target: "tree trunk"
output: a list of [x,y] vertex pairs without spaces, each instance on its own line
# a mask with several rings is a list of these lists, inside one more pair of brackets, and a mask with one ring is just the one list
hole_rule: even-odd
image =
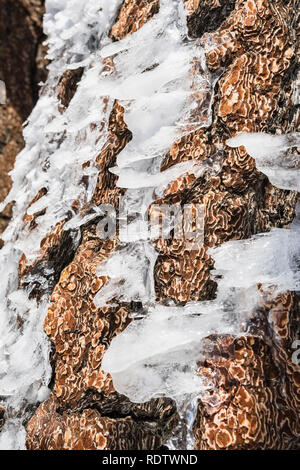
[[[24,145],[22,133],[22,125],[29,115],[38,97],[38,83],[46,80],[46,74],[44,54],[42,42],[45,38],[42,29],[42,17],[44,13],[44,0],[0,0],[1,11],[0,30],[0,58],[2,66],[0,72],[0,79],[5,83],[6,91],[6,103],[0,106],[0,131],[1,135],[0,152],[0,202],[4,200],[11,187],[11,180],[8,173],[13,167],[16,155],[20,152]],[[11,204],[0,215],[0,234],[4,231],[11,217]]]
[[[254,159],[247,152],[245,147],[229,148],[226,140],[242,132],[252,133],[285,134],[299,130],[299,110],[295,98],[298,76],[297,36],[299,0],[185,0],[189,38],[210,45],[205,53],[208,70],[214,78],[214,91],[209,124],[180,136],[164,156],[160,171],[165,171],[180,163],[195,160],[201,163],[218,158],[221,167],[217,172],[205,171],[199,176],[187,173],[173,181],[153,204],[204,204],[204,243],[198,250],[188,251],[181,244],[153,242],[158,255],[154,269],[155,302],[165,306],[172,301],[180,307],[190,302],[213,301],[217,296],[218,282],[213,273],[214,261],[210,249],[234,240],[243,240],[272,229],[289,227],[295,216],[297,192],[272,186],[266,175],[257,170]],[[40,256],[32,262],[23,253],[19,268],[19,284],[31,297],[40,301],[44,295],[52,296],[43,326],[51,342],[51,365],[53,370],[50,396],[28,415],[26,445],[28,449],[160,449],[176,431],[178,416],[175,401],[168,397],[154,398],[142,404],[134,403],[115,389],[111,376],[102,370],[101,361],[113,338],[125,330],[132,321],[132,314],[141,312],[140,301],[124,301],[116,293],[106,306],[98,308],[93,299],[109,281],[109,276],[97,276],[97,267],[120,250],[119,240],[100,240],[97,231],[98,216],[78,227],[65,229],[72,217],[68,215],[59,219],[51,231],[42,239]],[[266,294],[266,301],[248,320],[243,335],[215,334],[205,338],[207,346],[198,367],[198,374],[214,387],[199,394],[197,413],[193,428],[195,449],[299,449],[299,366],[293,362],[293,347],[299,322],[299,299],[295,292],[287,291],[270,299]],[[105,204],[116,206],[125,189],[117,186],[117,177],[108,170],[116,165],[118,155],[135,138],[124,116],[124,104],[114,100],[107,125],[93,125],[101,138],[107,132],[106,141],[96,159],[99,173],[92,197],[84,204],[79,198],[73,202],[70,211],[83,217],[93,208]],[[124,0],[110,32],[114,44],[128,37],[153,20],[159,9],[159,0]],[[75,98],[83,77],[89,67],[84,64],[64,70],[53,88],[62,117]],[[26,213],[24,223],[33,231],[45,213],[42,208],[34,213]],[[32,204],[42,200],[49,190],[41,186]],[[113,67],[113,58],[106,59],[107,74]],[[88,191],[89,177],[82,177],[82,186]],[[30,275],[39,275],[45,282],[33,280]],[[84,162],[83,169],[89,167],[90,162]],[[43,94],[50,93],[46,85]]]

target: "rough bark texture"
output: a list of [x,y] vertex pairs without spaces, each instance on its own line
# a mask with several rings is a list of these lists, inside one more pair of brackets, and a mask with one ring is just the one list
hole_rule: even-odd
[[[44,54],[42,24],[42,17],[44,13],[44,0],[0,0],[0,60],[1,64],[0,73],[0,80],[4,81],[6,86],[7,100],[5,105],[0,105],[0,201],[4,200],[11,186],[11,180],[8,173],[13,167],[16,155],[20,152],[24,145],[22,134],[22,125],[30,113],[38,97],[38,83],[46,80],[46,74]],[[0,215],[0,236],[6,227],[11,216],[11,203]]]
[[4,415],[5,411],[4,408],[0,407],[0,432],[2,428],[4,423]]
[[[206,361],[199,370],[217,385],[217,391],[203,398],[199,406],[198,418],[195,427],[197,449],[299,449],[299,367],[292,363],[292,342],[299,323],[299,299],[292,293],[285,293],[258,313],[252,325],[253,334],[241,339],[227,338],[218,338],[215,347],[215,357]],[[299,24],[299,2],[238,1],[234,12],[230,15],[218,30],[221,45],[207,55],[211,69],[226,65],[226,71],[219,82],[215,111],[215,118],[210,135],[231,135],[239,131],[276,133],[277,131],[290,132],[299,129],[299,112],[292,100],[293,88],[298,69],[298,38],[296,29]],[[266,179],[262,180],[253,168],[251,159],[242,150],[230,150],[223,161],[223,184],[227,192],[220,199],[231,197],[230,211],[239,212],[244,207],[246,212],[235,226],[229,219],[230,238],[246,238],[255,233],[267,231],[271,226],[283,227],[291,220],[295,198],[294,193],[276,190]],[[216,216],[219,212],[217,199],[211,214],[220,230],[220,222]],[[224,241],[224,229],[221,239],[213,239],[213,244]],[[215,186],[213,200],[217,196]]]
[[[256,170],[254,161],[243,148],[229,149],[225,143],[227,138],[241,131],[286,132],[294,131],[299,125],[299,114],[292,99],[297,71],[297,16],[299,0],[240,0],[225,2],[221,0],[188,0],[190,36],[199,37],[208,32],[213,34],[216,47],[206,55],[209,69],[221,73],[214,100],[212,125],[184,137],[175,143],[166,156],[162,169],[192,158],[200,160],[222,151],[222,171],[214,177],[207,173],[197,179],[192,175],[181,177],[168,187],[161,202],[201,203],[205,204],[205,245],[197,252],[186,251],[174,243],[156,243],[159,254],[155,269],[156,301],[172,299],[176,302],[212,299],[217,286],[211,278],[212,261],[206,249],[233,239],[246,239],[254,234],[290,224],[295,214],[296,193],[274,188],[265,176]],[[83,226],[80,244],[75,253],[69,253],[63,229],[64,221],[59,221],[54,231],[42,242],[42,257],[34,266],[27,266],[24,256],[20,265],[20,277],[53,261],[58,279],[45,320],[45,330],[53,345],[53,385],[51,397],[39,407],[27,426],[27,448],[35,449],[158,449],[176,424],[177,418],[174,403],[167,399],[154,400],[144,405],[133,404],[115,392],[110,376],[101,371],[102,357],[112,338],[129,324],[128,314],[139,307],[134,304],[120,304],[116,307],[97,309],[93,302],[95,295],[107,281],[106,277],[96,278],[96,266],[116,249],[117,242],[99,240],[95,233],[96,221]],[[298,417],[300,376],[298,368],[292,362],[292,333],[299,318],[299,301],[294,293],[286,293],[257,313],[251,324],[251,333],[242,338],[212,337],[207,339],[213,352],[200,366],[200,372],[217,385],[215,391],[200,399],[195,427],[195,449],[291,449],[299,447],[300,422]],[[92,203],[116,203],[123,190],[116,188],[116,178],[107,170],[114,165],[117,155],[131,139],[131,133],[124,122],[122,108],[116,101],[110,119],[110,135],[105,150],[97,157],[100,173]],[[118,40],[137,29],[157,11],[158,1],[125,0],[111,34],[113,40]],[[61,79],[59,91],[63,108],[67,106],[73,89],[80,78],[80,72],[76,71]],[[62,259],[56,264],[57,252]]]

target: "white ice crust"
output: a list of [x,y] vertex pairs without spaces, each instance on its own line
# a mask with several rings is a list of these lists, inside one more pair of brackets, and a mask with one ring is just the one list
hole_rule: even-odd
[[[98,170],[95,161],[107,141],[109,116],[115,99],[119,100],[125,111],[124,119],[134,137],[118,156],[116,166],[110,171],[118,176],[118,186],[126,189],[124,204],[126,210],[144,215],[148,207],[174,179],[192,171],[198,177],[207,167],[191,160],[160,173],[160,166],[164,156],[176,139],[211,123],[211,108],[215,80],[206,69],[203,45],[188,38],[184,7],[180,0],[161,0],[159,12],[138,31],[115,44],[107,38],[122,0],[46,0],[45,28],[51,61],[47,82],[24,130],[26,147],[18,156],[12,173],[13,188],[0,209],[10,202],[16,200],[13,219],[3,236],[6,245],[0,250],[0,325],[2,333],[0,340],[0,398],[6,410],[6,422],[0,437],[0,449],[22,449],[25,445],[25,431],[22,424],[27,404],[35,405],[48,397],[51,372],[49,361],[50,346],[43,329],[43,322],[50,297],[46,295],[38,302],[29,299],[27,291],[18,287],[18,262],[23,252],[31,263],[40,255],[40,242],[61,219],[69,218],[65,228],[77,231],[81,225],[101,214],[101,209],[93,206],[89,213],[72,210],[72,203],[77,199],[82,209],[90,203],[97,182]],[[160,305],[155,299],[153,271],[158,254],[146,234],[146,227],[132,224],[130,233],[121,239],[120,247],[109,259],[98,267],[97,276],[108,275],[110,279],[96,296],[95,303],[99,308],[113,300],[142,302],[144,314],[134,320],[125,331],[113,340],[103,360],[103,368],[112,375],[115,388],[135,402],[146,401],[154,397],[167,396],[175,399],[188,428],[187,446],[192,448],[191,428],[198,398],[208,387],[197,373],[197,363],[205,353],[203,339],[212,334],[241,334],[262,300],[257,283],[274,295],[287,290],[299,290],[299,224],[297,219],[290,229],[275,229],[268,233],[256,235],[249,240],[233,241],[211,250],[218,282],[217,298],[213,301],[188,303],[184,306]],[[299,190],[299,166],[289,149],[299,144],[299,134],[275,135],[243,133],[228,140],[227,144],[233,147],[245,146],[248,153],[255,158],[258,169],[267,175],[273,184],[284,189]],[[67,109],[61,114],[58,109],[57,85],[63,72],[83,66],[83,74],[76,92]],[[30,232],[23,220],[29,204],[42,187],[48,192],[30,207],[28,214],[44,211],[36,220],[38,225]],[[175,435],[168,445],[178,447],[180,439]],[[110,72],[105,66],[108,60],[113,65]],[[89,160],[90,166],[81,167]]]

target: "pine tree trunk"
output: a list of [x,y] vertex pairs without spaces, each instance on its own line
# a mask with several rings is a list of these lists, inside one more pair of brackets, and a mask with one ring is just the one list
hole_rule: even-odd
[[[192,132],[177,140],[164,158],[161,171],[188,160],[200,160],[221,156],[221,171],[213,175],[207,171],[199,177],[183,176],[167,187],[159,203],[202,203],[205,209],[205,230],[204,245],[198,251],[188,252],[175,245],[156,244],[158,255],[154,273],[156,301],[162,304],[171,300],[180,305],[190,301],[212,300],[216,295],[217,284],[212,275],[213,261],[207,250],[229,241],[247,239],[256,234],[270,231],[272,227],[288,227],[295,215],[297,192],[275,188],[256,168],[254,160],[243,147],[229,148],[225,141],[240,132],[289,133],[299,129],[299,111],[295,99],[298,75],[298,44],[299,0],[185,0],[189,37],[203,39],[209,34],[214,45],[206,55],[208,68],[217,78],[213,103],[211,125]],[[53,291],[44,326],[52,345],[51,360],[53,371],[50,397],[38,406],[28,423],[26,443],[28,449],[159,449],[168,440],[178,421],[175,402],[168,398],[159,398],[143,404],[131,403],[129,399],[115,391],[111,377],[101,370],[101,360],[113,337],[124,331],[131,321],[130,314],[137,310],[137,304],[118,301],[116,306],[97,308],[92,300],[107,281],[95,275],[98,264],[116,252],[118,241],[100,240],[96,232],[97,219],[81,226],[80,242],[74,248],[72,232],[64,229],[66,220],[59,220],[51,233],[43,239],[41,257],[32,265],[22,256],[19,272],[21,286],[28,287],[28,273],[41,273],[50,264],[54,273],[46,288],[38,284],[31,288],[31,295],[36,298]],[[294,339],[299,319],[299,297],[293,292],[286,292],[264,305],[248,323],[248,333],[243,336],[215,335],[207,338],[208,347],[206,357],[199,364],[199,373],[215,385],[214,390],[200,395],[194,431],[196,449],[296,449],[299,445],[299,368],[292,360]],[[123,107],[115,100],[109,119],[109,138],[97,161],[99,169],[98,181],[91,201],[91,205],[110,204],[116,205],[124,190],[116,186],[117,178],[108,171],[115,165],[117,156],[133,137],[131,131],[125,124]],[[152,18],[159,9],[159,0],[125,0],[109,35],[115,42],[133,33]],[[60,79],[56,90],[62,113],[68,106],[80,82],[83,69],[67,70]],[[26,216],[26,221],[33,228],[40,213]],[[45,194],[42,187],[35,200]]]
[[[16,155],[20,152],[24,145],[22,134],[22,125],[29,115],[38,97],[38,83],[45,80],[47,75],[45,67],[44,48],[41,43],[45,39],[42,29],[42,17],[44,13],[44,0],[1,0],[0,5],[1,12],[0,35],[0,59],[1,63],[0,78],[5,84],[6,90],[6,104],[0,106],[0,131],[1,135],[0,152],[0,201],[4,200],[10,189],[11,183],[8,173],[13,167]],[[0,215],[0,234],[4,231],[11,216],[11,204]]]

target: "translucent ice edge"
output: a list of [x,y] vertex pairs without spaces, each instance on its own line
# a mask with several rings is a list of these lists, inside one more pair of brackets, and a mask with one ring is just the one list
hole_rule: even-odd
[[[189,420],[185,417],[186,426],[182,425],[188,437],[185,441],[176,433],[168,443],[172,449],[184,445],[190,448],[194,445],[191,428],[196,412],[195,399],[205,392],[208,386],[197,373],[197,361],[201,360],[205,351],[202,340],[212,334],[228,334],[240,335],[246,332],[247,322],[264,302],[263,291],[273,298],[280,293],[290,290],[299,292],[300,282],[299,206],[296,219],[289,229],[272,229],[270,232],[256,235],[247,240],[231,241],[209,251],[215,262],[215,275],[218,280],[217,299],[209,302],[198,302],[180,307],[174,305],[162,306],[154,302],[145,316],[132,322],[123,333],[114,338],[102,361],[103,368],[112,375],[114,385],[119,392],[125,394],[134,402],[147,401],[154,397],[165,396],[170,397],[177,401],[181,415],[186,416],[186,409],[190,402]],[[297,164],[288,152],[289,148],[299,145],[299,133],[276,136],[264,134],[244,134],[227,140],[227,144],[233,147],[244,145],[248,153],[255,158],[259,169],[281,188],[299,191],[299,172]],[[130,297],[130,285],[134,284],[134,273],[126,271],[126,295]],[[138,259],[132,257],[131,266],[138,265]],[[257,286],[260,282],[261,291]]]

